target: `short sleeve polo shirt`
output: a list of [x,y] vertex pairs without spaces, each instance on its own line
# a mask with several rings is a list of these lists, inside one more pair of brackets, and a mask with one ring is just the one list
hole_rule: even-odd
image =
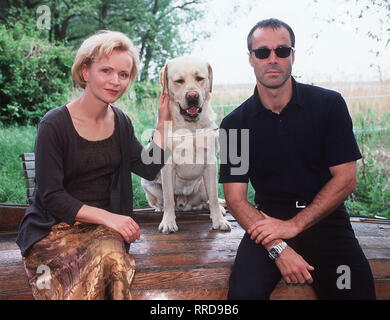
[[238,182],[251,183],[255,191],[255,202],[268,201],[281,201],[300,200],[311,201],[322,188],[332,178],[329,167],[360,159],[361,155],[354,135],[352,122],[346,103],[339,93],[319,87],[298,83],[292,77],[293,87],[293,97],[279,115],[262,106],[256,87],[252,96],[223,119],[220,128],[220,183]]

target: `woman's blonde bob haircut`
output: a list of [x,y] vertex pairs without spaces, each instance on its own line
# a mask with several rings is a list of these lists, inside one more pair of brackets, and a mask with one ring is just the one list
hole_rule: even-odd
[[138,51],[131,40],[123,33],[115,31],[102,30],[85,40],[84,41],[78,50],[72,68],[72,75],[74,80],[79,84],[81,88],[86,88],[86,83],[82,74],[82,67],[84,64],[88,67],[94,62],[99,61],[104,56],[109,56],[114,50],[127,51],[132,61],[132,69],[130,73],[130,80],[129,85],[133,82],[137,75],[139,70],[139,56]]

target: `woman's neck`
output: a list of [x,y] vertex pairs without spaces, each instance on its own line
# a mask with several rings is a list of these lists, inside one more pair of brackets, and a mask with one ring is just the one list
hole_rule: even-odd
[[77,116],[91,120],[95,122],[98,122],[106,117],[109,105],[105,102],[97,98],[86,89],[85,89],[83,93],[75,100],[71,102],[68,106],[73,112],[73,114],[77,114]]

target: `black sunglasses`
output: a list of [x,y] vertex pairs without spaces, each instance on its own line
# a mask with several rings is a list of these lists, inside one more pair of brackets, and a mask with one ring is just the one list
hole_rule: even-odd
[[251,50],[249,51],[254,53],[257,59],[265,59],[269,57],[272,50],[275,51],[276,56],[280,58],[286,58],[289,56],[290,56],[292,50],[294,50],[294,48],[289,46],[280,46],[274,49],[265,48],[259,48]]

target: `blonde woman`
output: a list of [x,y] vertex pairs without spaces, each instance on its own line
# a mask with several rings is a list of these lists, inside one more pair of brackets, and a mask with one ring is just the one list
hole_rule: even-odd
[[157,132],[148,150],[144,150],[135,136],[132,124],[128,116],[111,104],[117,101],[136,77],[139,63],[138,52],[129,38],[120,32],[102,31],[85,40],[78,51],[72,69],[72,77],[84,90],[80,96],[72,102],[48,112],[39,124],[35,147],[36,171],[36,187],[19,230],[17,242],[21,250],[27,274],[35,299],[131,299],[130,288],[135,269],[134,259],[128,252],[130,244],[140,238],[140,229],[136,222],[129,216],[132,211],[132,189],[131,172],[152,180],[164,165],[160,163],[145,164],[142,160],[142,153],[147,152],[149,156],[157,152],[164,156],[164,122],[170,120],[167,97],[160,96]]

